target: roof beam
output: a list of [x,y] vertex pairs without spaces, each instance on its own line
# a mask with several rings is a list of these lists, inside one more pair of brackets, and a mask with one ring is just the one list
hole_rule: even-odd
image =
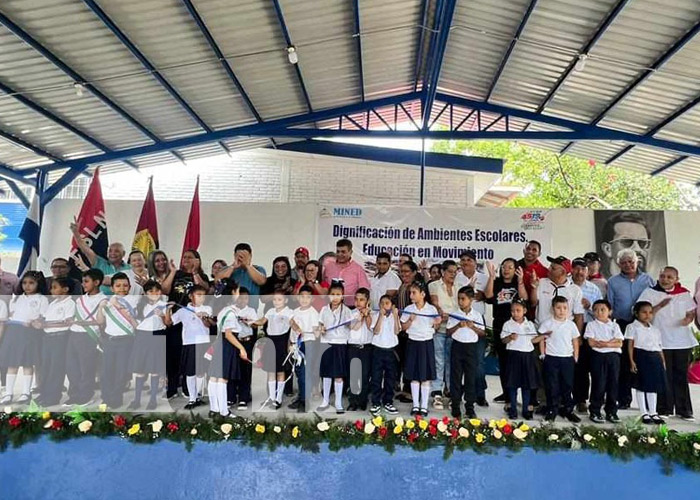
[[437,34],[434,38],[434,48],[431,46],[430,67],[428,74],[428,83],[423,89],[424,96],[422,109],[423,117],[422,129],[427,129],[432,111],[432,107],[435,100],[443,60],[446,48],[452,21],[456,5],[456,0],[438,0],[437,16],[436,20]]
[[[619,0],[603,21],[596,31],[586,44],[581,50],[580,55],[588,55],[611,25],[629,2],[631,0]],[[541,113],[551,102],[555,95],[564,84],[572,72],[573,72],[578,61],[578,57],[574,57],[570,62],[566,69],[551,88],[538,108],[536,112]]]
[[[34,181],[30,177],[23,175],[23,173],[12,168],[7,165],[0,164],[0,177],[22,183],[28,185],[34,185]],[[34,173],[34,170],[29,170],[30,173]]]
[[655,176],[665,171],[688,158],[690,157],[688,156],[682,156],[670,161],[664,165],[658,168],[652,172],[651,173],[652,176]]
[[[273,0],[275,10],[285,41],[287,49],[294,46],[290,37],[285,20],[279,0]],[[313,113],[313,109],[310,100],[302,75],[299,65],[299,61],[295,64],[293,64],[302,92],[308,111]]]
[[8,185],[15,195],[17,197],[24,207],[28,209],[30,205],[30,202],[21,189],[13,180],[5,179],[6,184]]
[[485,100],[488,101],[491,99],[493,93],[515,47],[536,5],[538,0],[531,0],[516,31],[516,32],[507,49],[501,61],[493,79],[489,87]]
[[[143,134],[156,143],[160,142],[160,139],[126,111],[102,92],[43,45],[5,15],[0,11],[0,23],[57,67],[73,80],[77,83],[84,85],[84,87],[104,104],[117,113],[124,119]],[[184,161],[183,157],[173,150],[172,154],[181,161]]]
[[419,38],[417,50],[415,69],[415,76],[413,90],[415,92],[417,91],[423,57],[426,30],[428,30],[427,25],[428,9],[429,11],[430,0],[422,0],[422,14]]
[[39,156],[47,158],[55,162],[59,162],[64,161],[60,158],[20,138],[1,130],[0,131],[0,137],[18,146]]
[[359,80],[360,84],[361,100],[364,103],[365,99],[364,78],[363,73],[362,50],[361,33],[359,0],[353,0],[354,20],[354,35],[357,41],[358,61]]
[[[206,132],[211,132],[212,130],[204,121],[149,60],[107,14],[94,0],[82,0],[103,23],[131,53],[167,91],[178,103],[193,120]],[[228,154],[229,150],[224,143],[218,143]]]
[[[642,84],[672,58],[676,54],[686,46],[700,31],[700,20],[694,26],[679,39],[648,68],[645,68],[637,78],[632,82],[610,102],[606,106],[590,123],[596,125],[605,118],[606,114],[619,103]],[[573,144],[569,143],[560,151],[564,154]]]

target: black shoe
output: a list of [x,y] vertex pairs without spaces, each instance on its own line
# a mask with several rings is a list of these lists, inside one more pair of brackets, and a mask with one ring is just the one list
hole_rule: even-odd
[[306,411],[306,406],[305,401],[300,401],[300,402],[297,408],[297,413],[305,413]]
[[211,411],[211,409],[208,413],[209,418],[212,419],[219,415],[219,412]]
[[423,417],[427,417],[429,414],[429,412],[427,408],[422,408],[420,409],[420,413]]
[[272,405],[273,409],[278,410],[282,407],[281,403],[275,400],[275,401],[272,402]]
[[133,401],[127,406],[127,410],[139,410],[141,406],[141,405],[136,402],[137,401]]
[[347,408],[347,411],[357,411],[358,409],[358,405],[353,403],[351,404],[349,404]]
[[687,421],[692,422],[696,421],[695,420],[692,414],[681,414],[683,415],[678,415],[680,419]]
[[653,424],[660,425],[665,423],[665,421],[661,416],[657,415],[653,415],[649,418],[651,418]]
[[565,416],[566,419],[570,422],[575,423],[579,423],[581,422],[581,418],[572,411],[569,411]]
[[483,407],[487,407],[490,405],[484,397],[481,398],[477,398],[476,403],[478,406]]
[[369,409],[370,413],[374,416],[378,416],[381,412],[381,406],[379,405],[374,405]]
[[533,420],[533,413],[528,411],[529,412],[523,412],[522,416],[524,420]]
[[412,398],[402,394],[401,394],[396,397],[396,398],[399,402],[404,403],[412,403]]
[[198,408],[198,406],[202,406],[206,404],[205,403],[202,398],[198,398],[195,400],[195,404]]
[[609,413],[611,414],[606,414],[606,419],[607,421],[615,424],[620,422],[620,419],[616,413]]
[[411,414],[412,416],[416,416],[421,414],[420,408],[416,407],[413,407],[411,410]]
[[597,413],[592,413],[589,415],[589,419],[593,422],[597,424],[601,424],[605,422],[601,414]]
[[534,413],[538,415],[546,415],[547,413],[546,407],[544,405],[540,405],[535,407]]
[[345,409],[341,407],[342,408],[336,408],[336,414],[340,415],[345,414]]
[[630,403],[621,403],[618,405],[618,409],[621,410],[626,410],[630,409]]
[[365,403],[358,406],[358,409],[362,411],[366,411],[368,406],[367,403]]
[[238,403],[237,410],[240,411],[246,411],[248,408],[247,402],[243,401],[239,401]]
[[147,403],[146,409],[147,411],[151,411],[156,409],[158,404],[156,399],[150,399],[148,405]]
[[548,422],[553,422],[556,420],[556,416],[557,416],[555,412],[547,412],[544,417],[544,420]]
[[465,411],[465,417],[468,419],[473,419],[477,418],[477,416],[474,410],[469,408],[466,408]]
[[649,425],[654,424],[654,422],[651,416],[647,414],[646,414],[642,416],[641,420],[643,424],[645,424]]
[[197,401],[189,401],[184,407],[185,410],[191,410],[197,407],[199,405],[195,402]]
[[493,399],[494,402],[502,403],[506,402],[506,397],[504,393],[502,393]]
[[397,409],[395,408],[393,404],[389,403],[385,405],[384,404],[384,408],[388,415],[396,415],[399,413]]
[[293,409],[298,409],[300,405],[300,403],[304,403],[297,399],[288,405],[288,408]]
[[507,414],[508,418],[512,420],[513,420],[517,419],[517,411],[508,411]]
[[451,415],[452,417],[457,419],[461,419],[462,415],[460,410],[458,409],[460,408],[455,408],[453,407],[451,411]]

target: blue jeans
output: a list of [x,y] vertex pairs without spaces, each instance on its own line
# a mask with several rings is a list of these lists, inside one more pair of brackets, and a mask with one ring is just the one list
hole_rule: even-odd
[[[307,342],[302,342],[301,345],[300,350],[305,356],[304,361],[300,364],[294,366],[294,371],[297,378],[298,388],[299,389],[298,398],[299,401],[306,401],[306,366],[309,360],[306,356],[307,348]],[[309,351],[313,351],[313,349],[308,349]]]
[[431,382],[431,392],[442,392],[445,384],[450,391],[450,356],[452,344],[452,338],[448,336],[444,333],[435,333],[433,338],[435,353],[435,360],[437,379]]
[[477,343],[477,365],[476,388],[476,398],[478,399],[485,398],[487,385],[485,377],[485,353],[488,341],[486,337],[480,337]]

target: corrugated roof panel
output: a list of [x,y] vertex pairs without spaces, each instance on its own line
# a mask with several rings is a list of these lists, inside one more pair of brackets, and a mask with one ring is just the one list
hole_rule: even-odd
[[646,173],[650,173],[677,157],[677,154],[653,148],[649,148],[637,146],[615,162],[615,166]]
[[688,183],[694,185],[700,182],[700,158],[688,158],[682,162],[668,169],[661,174],[659,174],[674,181]]
[[[265,120],[303,113],[307,110],[293,66],[288,62],[284,38],[271,1],[259,0],[241,0],[234,2],[226,0],[194,1],[196,7],[256,108]],[[299,49],[299,64],[303,75],[304,72],[304,47]]]
[[[625,147],[627,144],[616,141],[615,142],[605,141],[581,141],[576,143],[567,153],[586,159],[593,159],[600,165],[604,165],[604,162]],[[617,167],[617,161],[611,165]]]
[[700,141],[700,107],[696,106],[680,116],[675,120],[670,123],[655,135],[655,137],[687,143],[696,144]]
[[28,168],[37,166],[39,165],[51,163],[51,160],[37,155],[17,145],[0,137],[0,155],[1,163],[7,164],[16,169]]
[[415,80],[415,70],[422,12],[420,0],[385,0],[381,2],[363,2],[360,11],[360,22],[363,34],[363,55],[365,86],[366,98],[373,98],[412,91]]

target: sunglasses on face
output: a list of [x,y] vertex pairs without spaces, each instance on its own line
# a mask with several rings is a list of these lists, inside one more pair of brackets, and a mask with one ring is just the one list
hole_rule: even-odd
[[625,248],[630,248],[636,244],[641,249],[647,249],[651,246],[651,241],[652,240],[648,239],[621,238],[617,239],[613,239],[610,243],[617,243],[621,246]]

